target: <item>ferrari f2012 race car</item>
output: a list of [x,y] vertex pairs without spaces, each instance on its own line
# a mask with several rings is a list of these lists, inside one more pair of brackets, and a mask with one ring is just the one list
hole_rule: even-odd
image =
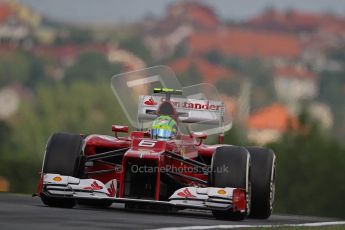
[[[130,125],[112,125],[114,136],[94,134],[90,135],[74,134],[58,132],[50,137],[45,150],[41,175],[37,194],[47,206],[70,208],[77,204],[107,207],[116,202],[125,204],[126,208],[144,208],[161,207],[169,210],[192,209],[202,209],[211,210],[214,216],[221,219],[241,220],[248,216],[254,218],[268,218],[272,212],[275,189],[275,173],[276,157],[272,150],[258,147],[241,147],[224,143],[224,133],[231,128],[232,120],[216,88],[208,84],[199,84],[182,88],[174,73],[167,67],[159,66],[113,76],[111,80],[111,87]],[[219,143],[211,145],[204,142],[208,136]],[[134,130],[128,135],[119,135],[119,133],[129,133],[129,127]]]

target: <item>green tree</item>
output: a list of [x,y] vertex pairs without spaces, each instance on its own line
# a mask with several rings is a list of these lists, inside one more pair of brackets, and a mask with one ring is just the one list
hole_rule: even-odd
[[144,43],[144,42],[141,35],[139,33],[135,33],[133,34],[120,42],[120,47],[132,53],[143,60],[146,64],[147,63],[149,67],[153,61],[152,58],[151,54],[149,50]]
[[9,121],[8,125],[1,125],[1,130],[5,131],[10,130],[0,142],[0,175],[4,176],[10,180],[11,188],[11,192],[24,192],[31,193],[35,191],[43,157],[44,148],[49,136],[54,132],[62,131],[67,132],[88,134],[95,133],[107,134],[111,135],[111,124],[127,124],[126,120],[110,88],[108,83],[91,83],[79,81],[75,81],[69,85],[59,84],[48,86],[44,84],[38,86],[37,91],[36,99],[35,103],[27,102],[22,103],[19,111],[16,116],[12,117]]
[[44,72],[43,61],[32,54],[24,51],[20,51],[4,56],[0,56],[0,86],[1,86],[13,83],[20,83],[26,86],[33,88],[37,82],[46,81]]
[[[332,111],[335,125],[333,129],[337,137],[341,140],[345,138],[345,106],[344,100],[345,92],[344,88],[345,84],[345,79],[344,77],[345,73],[345,69],[341,71],[325,71],[321,74],[319,86],[319,97],[318,95],[319,100],[324,102],[329,105]],[[345,65],[345,59],[344,62]]]
[[60,45],[68,43],[71,44],[79,44],[77,45],[93,42],[94,38],[93,31],[88,29],[73,28],[69,27],[71,28],[59,28],[62,32],[56,37],[54,41],[54,45]]
[[3,85],[14,82],[25,82],[27,79],[30,68],[30,62],[23,52],[19,52],[6,56],[1,56],[0,59],[0,85]]
[[103,54],[95,52],[87,52],[89,53],[84,53],[80,55],[75,64],[66,70],[65,82],[70,83],[74,81],[83,80],[81,81],[98,82],[103,81],[110,82],[110,78],[115,74],[120,73],[122,69],[119,65],[109,63],[105,56]]
[[243,78],[232,77],[230,78],[226,78],[222,79],[216,83],[216,86],[219,91],[226,94],[231,95],[238,96],[240,95],[241,87],[242,83],[243,85]]
[[187,71],[179,76],[178,77],[179,80],[182,86],[189,86],[197,84],[200,84],[202,81],[201,73],[200,73],[195,65],[192,65]]
[[304,126],[302,133],[291,133],[287,134],[279,141],[270,145],[277,155],[277,184],[276,207],[276,212],[310,215],[338,217],[345,217],[344,213],[342,210],[345,204],[345,200],[341,198],[345,192],[345,174],[343,173],[345,166],[345,149],[341,144],[321,130],[315,124],[310,126]]
[[225,58],[221,55],[219,51],[214,49],[215,50],[212,50],[205,55],[207,60],[211,63],[217,65],[224,64],[225,60]]
[[224,143],[232,145],[243,146],[247,145],[248,144],[247,140],[243,134],[240,130],[244,130],[241,128],[243,127],[235,126],[233,128],[225,133],[224,139]]

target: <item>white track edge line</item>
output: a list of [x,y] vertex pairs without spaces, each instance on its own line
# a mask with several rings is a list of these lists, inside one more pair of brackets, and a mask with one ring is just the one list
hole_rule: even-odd
[[263,225],[222,225],[202,226],[195,226],[175,227],[161,228],[155,230],[195,230],[216,229],[222,229],[243,228],[257,228],[284,227],[299,227],[303,226],[312,227],[324,226],[339,225],[345,225],[345,221],[336,221],[332,222],[316,222],[312,223],[296,224],[283,224]]

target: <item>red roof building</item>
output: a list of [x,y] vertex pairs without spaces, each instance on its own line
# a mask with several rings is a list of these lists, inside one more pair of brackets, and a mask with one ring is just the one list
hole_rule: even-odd
[[298,120],[288,112],[288,110],[282,105],[277,103],[263,108],[255,112],[248,118],[246,123],[248,130],[248,138],[249,140],[262,145],[279,140],[282,134],[291,130],[297,130],[299,125],[298,124]]
[[0,1],[0,23],[1,23],[8,19],[8,17],[12,15],[13,14],[13,10],[12,9],[8,4],[4,3],[1,3]]
[[195,33],[190,36],[187,42],[187,46],[192,54],[198,54],[205,53],[216,50],[225,55],[232,56],[236,56],[244,58],[259,57],[272,59],[277,58],[297,58],[301,53],[301,49],[299,41],[296,36],[283,33],[262,31],[258,31],[234,28],[216,33]]
[[99,52],[107,55],[108,49],[107,45],[97,44],[89,44],[87,45],[74,45],[52,46],[37,46],[33,48],[33,52],[38,55],[50,58],[64,59],[69,58],[76,58],[79,54],[87,52]]
[[169,6],[168,10],[169,18],[177,18],[181,21],[190,22],[194,24],[203,28],[215,28],[219,23],[218,17],[217,16],[212,8],[200,3],[200,1],[180,1],[176,3]]
[[10,44],[0,44],[0,51],[1,55],[3,55],[12,54],[16,52],[18,48],[14,45]]
[[255,112],[248,118],[247,122],[247,126],[249,129],[264,130],[275,130],[281,132],[285,132],[291,130],[297,129],[298,125],[297,119],[289,113],[287,109],[282,105],[277,103],[263,108]]
[[275,9],[269,9],[262,14],[248,21],[248,24],[254,27],[259,28],[280,30],[289,31],[311,31],[321,29],[319,28],[328,29],[328,28],[345,31],[345,20],[339,17],[333,15],[307,12],[303,12],[296,10],[283,11],[279,11]]
[[181,74],[184,73],[194,66],[197,70],[202,76],[205,83],[209,83],[214,84],[218,82],[220,80],[226,77],[231,77],[235,75],[235,73],[233,70],[224,68],[220,66],[214,65],[203,59],[197,58],[198,59],[188,58],[181,58],[177,60],[169,64],[169,65],[177,74]]

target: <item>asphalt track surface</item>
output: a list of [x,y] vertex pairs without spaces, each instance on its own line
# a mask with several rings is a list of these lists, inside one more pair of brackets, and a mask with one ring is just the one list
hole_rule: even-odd
[[42,229],[46,230],[65,229],[95,230],[96,229],[155,229],[173,227],[228,225],[271,225],[296,224],[337,221],[337,219],[313,217],[289,215],[273,215],[267,220],[259,220],[249,219],[242,221],[222,221],[214,219],[209,212],[201,211],[193,212],[187,210],[172,214],[159,212],[132,211],[124,209],[122,206],[113,204],[109,209],[98,209],[81,206],[77,206],[72,209],[53,208],[43,205],[39,198],[26,195],[6,194],[0,194],[0,230],[6,230],[31,229],[38,230]]

